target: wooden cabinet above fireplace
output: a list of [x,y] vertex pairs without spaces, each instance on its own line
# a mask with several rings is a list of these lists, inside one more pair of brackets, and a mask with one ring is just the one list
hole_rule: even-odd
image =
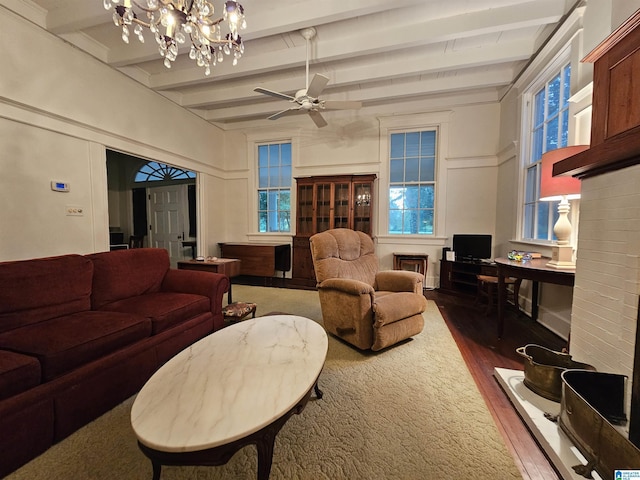
[[589,149],[556,164],[553,170],[554,175],[565,174],[580,178],[596,175],[623,168],[640,163],[640,9],[586,57],[584,61],[594,63],[594,77],[591,140],[591,145]]

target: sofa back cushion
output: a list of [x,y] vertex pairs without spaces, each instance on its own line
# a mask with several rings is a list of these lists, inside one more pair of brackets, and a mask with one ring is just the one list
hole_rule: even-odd
[[90,297],[92,287],[93,265],[90,260],[80,255],[71,254],[62,256],[0,263],[0,332],[58,317],[91,309]]
[[170,266],[169,254],[166,250],[158,248],[142,248],[136,249],[120,250],[93,254],[86,256],[93,262],[94,268],[91,301],[92,309],[99,309],[106,304],[120,300],[148,293],[160,291],[162,282]]

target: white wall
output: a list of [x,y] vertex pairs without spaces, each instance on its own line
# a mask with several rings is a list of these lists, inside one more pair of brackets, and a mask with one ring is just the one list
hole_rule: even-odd
[[[0,260],[19,259],[73,252],[82,253],[108,249],[108,214],[105,146],[200,172],[205,176],[222,177],[224,135],[222,131],[120,73],[0,6],[0,43],[9,47],[0,49],[0,135],[3,151],[0,157],[0,189],[4,201],[0,214]],[[51,180],[65,181],[71,185],[70,193],[54,193],[49,186]],[[66,217],[65,205],[80,205],[84,210],[83,217]],[[172,118],[171,128],[159,130],[158,118]],[[202,202],[203,214],[209,216],[208,202]],[[225,222],[214,218],[209,224]]]
[[450,236],[454,233],[493,233],[495,229],[497,173],[496,149],[498,138],[500,108],[496,99],[486,99],[476,105],[463,107],[452,105],[445,109],[442,103],[411,105],[415,113],[402,116],[409,124],[413,117],[418,124],[424,118],[430,118],[430,112],[439,117],[449,118],[448,137],[443,137],[447,144],[441,146],[448,154],[437,167],[445,170],[444,184],[437,186],[446,192],[441,220],[446,227],[437,239],[420,236],[398,238],[386,234],[386,215],[378,207],[386,194],[387,177],[386,156],[380,151],[381,139],[380,119],[398,117],[388,113],[364,109],[358,112],[346,112],[341,115],[326,114],[329,126],[319,129],[304,115],[291,120],[286,118],[259,126],[235,129],[226,132],[227,201],[235,207],[226,224],[226,241],[278,241],[291,242],[291,235],[256,234],[257,224],[255,215],[256,193],[254,144],[263,141],[291,140],[293,151],[293,177],[318,175],[375,173],[378,178],[376,183],[374,228],[382,269],[392,269],[393,251],[429,253],[430,261],[426,284],[437,287],[442,245],[451,245]]

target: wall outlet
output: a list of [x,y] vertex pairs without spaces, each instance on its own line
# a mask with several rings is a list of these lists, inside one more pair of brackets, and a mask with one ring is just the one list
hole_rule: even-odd
[[84,215],[84,211],[83,207],[79,206],[71,205],[67,205],[65,208],[65,212],[67,216],[82,216]]

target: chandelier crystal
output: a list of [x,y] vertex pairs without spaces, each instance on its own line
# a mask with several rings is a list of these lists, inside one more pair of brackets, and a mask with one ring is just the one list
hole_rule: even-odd
[[[244,53],[244,45],[238,31],[246,28],[246,23],[243,6],[238,2],[230,0],[225,1],[222,17],[214,19],[214,6],[206,0],[144,0],[140,2],[135,0],[102,0],[105,10],[113,10],[113,21],[116,26],[122,27],[122,40],[128,45],[131,31],[144,44],[143,32],[146,27],[154,35],[160,55],[164,58],[164,67],[171,68],[172,62],[177,60],[179,45],[190,43],[189,57],[205,70],[205,75],[210,75],[212,66],[223,61],[225,56],[233,56],[233,66]],[[221,30],[225,23],[227,27],[225,33]],[[141,20],[140,15],[146,16],[147,21]]]

